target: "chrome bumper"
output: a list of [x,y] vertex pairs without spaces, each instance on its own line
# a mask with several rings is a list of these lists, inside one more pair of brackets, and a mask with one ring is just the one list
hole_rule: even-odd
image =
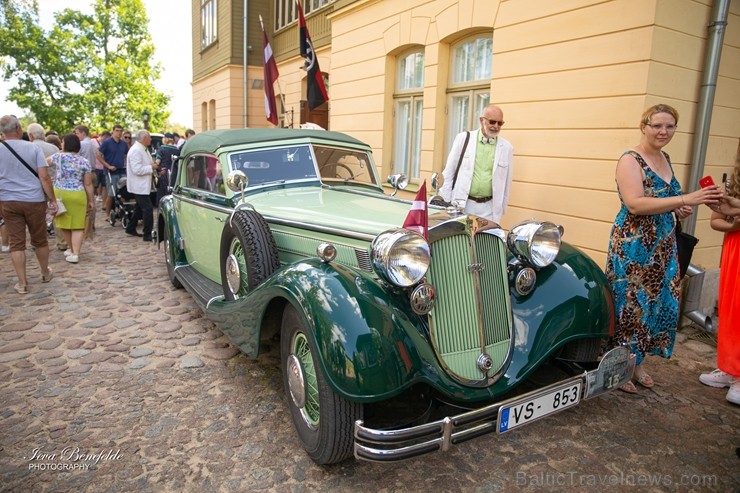
[[364,460],[380,462],[391,462],[410,458],[432,452],[448,450],[451,446],[485,434],[498,431],[499,411],[509,403],[544,394],[551,389],[569,382],[580,383],[581,401],[606,393],[619,387],[631,379],[635,365],[635,357],[627,347],[617,347],[606,353],[600,362],[598,368],[580,375],[514,398],[471,411],[414,427],[396,430],[378,430],[365,427],[362,420],[355,421],[354,434],[355,439],[354,452],[355,458]]

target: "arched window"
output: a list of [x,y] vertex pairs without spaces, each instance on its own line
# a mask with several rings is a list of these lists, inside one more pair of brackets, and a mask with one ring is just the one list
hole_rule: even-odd
[[394,95],[394,131],[393,154],[393,173],[405,173],[410,178],[418,178],[420,173],[423,99],[422,97],[424,84],[424,52],[417,49],[411,52],[406,52],[397,58],[396,73],[396,81]]
[[448,106],[449,110],[447,144],[448,153],[456,134],[476,128],[477,119],[483,108],[490,103],[490,90],[492,59],[492,38],[490,34],[468,37],[451,47],[451,75],[448,87]]

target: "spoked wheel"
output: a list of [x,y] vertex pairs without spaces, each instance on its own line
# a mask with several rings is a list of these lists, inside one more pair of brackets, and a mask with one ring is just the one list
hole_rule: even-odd
[[130,218],[128,214],[124,211],[121,218],[121,224],[124,229],[128,228],[130,222]]
[[221,273],[224,295],[227,300],[233,300],[243,297],[278,269],[280,264],[277,253],[277,246],[266,222],[260,214],[252,210],[240,210],[233,215],[231,227],[227,225],[223,231],[221,241]]
[[109,222],[111,226],[115,226],[116,219],[116,215],[114,211],[110,211],[109,218],[108,222]]
[[318,352],[313,341],[296,309],[288,303],[283,315],[281,331],[281,358],[285,391],[293,422],[304,448],[310,457],[318,464],[330,464],[340,462],[352,456],[353,450],[353,430],[355,421],[362,418],[362,404],[346,400],[332,391],[323,374],[316,356]]

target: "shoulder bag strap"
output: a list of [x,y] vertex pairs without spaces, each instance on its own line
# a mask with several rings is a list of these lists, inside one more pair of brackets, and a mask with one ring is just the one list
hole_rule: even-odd
[[466,135],[464,143],[457,166],[455,173],[453,178],[452,189],[454,189],[457,179],[459,171],[469,139],[470,139],[470,133],[472,132],[466,132]]
[[39,178],[37,171],[32,168],[24,159],[20,157],[16,151],[6,142],[2,140],[2,144],[6,146],[8,149],[26,168],[37,178]]

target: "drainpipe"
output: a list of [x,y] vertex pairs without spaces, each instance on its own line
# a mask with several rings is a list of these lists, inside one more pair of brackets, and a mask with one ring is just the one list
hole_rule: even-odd
[[243,102],[244,124],[244,128],[248,128],[248,114],[247,87],[248,83],[247,74],[247,65],[248,43],[248,0],[244,0],[243,5]]
[[[726,27],[730,0],[716,0],[713,7],[712,17],[708,28],[709,32],[707,43],[700,95],[697,108],[697,117],[693,139],[690,175],[688,187],[689,191],[695,191],[698,187],[698,182],[703,173],[708,139],[721,54],[725,29]],[[682,226],[683,230],[691,234],[695,231],[696,218],[694,214],[685,220]]]
[[[707,144],[708,140],[722,46],[727,20],[730,0],[715,0],[710,21],[700,95],[697,108],[697,119],[695,124],[688,191],[697,190],[699,178],[703,175]],[[683,316],[710,332],[712,331],[712,318],[698,311],[701,293],[703,289],[704,271],[691,263],[687,271],[688,284],[684,296]],[[696,220],[696,214],[692,214],[684,221],[682,229],[692,234],[695,232]]]
[[686,272],[687,282],[687,286],[683,295],[682,316],[686,317],[692,322],[700,326],[709,332],[713,332],[713,325],[711,317],[706,315],[699,310],[699,307],[705,271],[692,264],[690,264]]

